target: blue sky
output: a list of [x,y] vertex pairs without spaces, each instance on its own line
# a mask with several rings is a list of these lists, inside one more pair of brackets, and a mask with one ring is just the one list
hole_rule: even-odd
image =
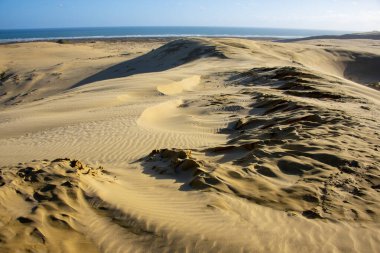
[[263,27],[323,29],[359,31],[380,30],[380,0],[138,0],[134,1],[128,0],[0,0],[0,29],[27,28],[66,27],[123,26],[230,26]]

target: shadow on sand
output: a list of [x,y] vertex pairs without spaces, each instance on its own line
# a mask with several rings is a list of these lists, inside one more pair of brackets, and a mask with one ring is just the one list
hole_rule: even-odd
[[217,50],[216,46],[208,44],[203,41],[195,39],[180,39],[168,43],[148,53],[133,59],[121,63],[108,68],[84,79],[70,87],[75,88],[90,83],[105,80],[131,76],[136,74],[156,72],[164,71],[169,69],[174,68],[198,59],[206,57],[215,57],[223,59],[227,58],[223,53]]

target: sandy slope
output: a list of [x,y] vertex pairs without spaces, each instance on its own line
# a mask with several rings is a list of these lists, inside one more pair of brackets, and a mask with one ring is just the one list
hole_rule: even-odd
[[[0,115],[0,159],[1,163],[0,192],[0,250],[6,252],[23,252],[27,249],[36,252],[229,252],[379,252],[379,220],[380,146],[379,125],[380,93],[364,85],[380,82],[378,72],[380,55],[379,42],[367,40],[342,42],[337,40],[284,43],[261,42],[237,39],[188,39],[171,42],[157,49],[159,42],[124,44],[85,44],[60,45],[53,43],[34,43],[3,45],[0,50],[1,55],[18,56],[1,62],[3,72],[1,89],[16,98],[14,103],[3,95]],[[30,83],[7,77],[11,70],[20,77],[35,67],[40,79]],[[65,63],[60,72],[65,77],[52,89],[50,76],[57,61]],[[29,86],[37,91],[23,95]],[[128,56],[120,55],[122,51],[135,52]],[[32,61],[37,56],[42,59],[37,64]]]
[[161,45],[163,42],[159,40],[147,40],[142,43],[131,41],[122,43],[117,41],[108,43],[103,42],[70,44],[59,44],[52,42],[35,42],[31,43],[2,45],[0,51],[0,80],[2,84],[0,87],[0,98],[1,106],[10,105],[42,99],[50,95],[56,94],[81,84],[85,78],[119,62],[134,58],[151,50]]

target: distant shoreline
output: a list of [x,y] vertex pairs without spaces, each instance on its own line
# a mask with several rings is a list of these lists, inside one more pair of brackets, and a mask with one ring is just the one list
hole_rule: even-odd
[[151,38],[166,38],[199,37],[222,38],[231,37],[235,38],[258,39],[297,39],[311,36],[332,35],[341,35],[347,33],[347,31],[314,30],[302,29],[290,29],[268,28],[240,27],[97,27],[82,28],[61,28],[39,29],[26,29],[0,30],[0,43],[34,41],[52,41],[61,39],[64,40],[97,40]]
[[[162,42],[169,41],[178,39],[189,38],[236,38],[256,40],[270,41],[279,40],[284,40],[284,38],[278,37],[266,37],[244,36],[149,36],[145,37],[139,36],[131,37],[119,37],[95,38],[91,37],[87,38],[56,38],[26,39],[19,40],[1,41],[0,39],[0,45],[12,44],[19,43],[44,42],[55,42],[59,43],[59,41],[63,41],[62,45],[63,44],[68,43],[83,43],[100,42],[98,41],[107,42],[111,42],[134,41],[164,41]],[[307,38],[305,37],[299,37],[298,39]]]
[[279,40],[279,42],[296,42],[302,40],[309,40],[328,39],[343,39],[341,40],[348,39],[363,39],[380,40],[380,32],[374,31],[376,32],[360,33],[351,34],[337,35],[339,36],[329,35],[313,36],[302,38],[295,38],[291,39]]
[[139,42],[146,41],[167,42],[173,40],[179,39],[194,38],[228,38],[256,40],[266,41],[287,42],[295,42],[308,40],[331,39],[363,39],[380,40],[380,32],[376,32],[372,33],[355,34],[333,35],[307,36],[290,38],[290,37],[285,38],[282,36],[247,36],[225,35],[219,35],[211,36],[207,35],[203,36],[190,35],[166,36],[165,35],[159,36],[126,36],[104,37],[93,37],[67,38],[63,37],[51,38],[22,39],[2,40],[0,38],[0,45],[3,45],[19,43],[42,42],[54,42],[63,44],[68,43],[79,43],[112,42],[119,42],[128,41]]

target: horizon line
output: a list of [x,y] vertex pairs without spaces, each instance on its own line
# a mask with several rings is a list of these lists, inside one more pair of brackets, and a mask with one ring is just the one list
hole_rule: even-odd
[[0,28],[0,30],[29,30],[52,29],[70,29],[93,28],[128,28],[126,27],[133,28],[171,28],[246,28],[267,29],[271,29],[292,30],[300,30],[319,31],[323,31],[346,32],[373,32],[380,31],[378,30],[365,30],[361,31],[345,30],[325,29],[321,28],[295,28],[277,27],[273,27],[251,26],[229,26],[197,25],[179,25],[181,26],[175,25],[125,25],[127,26],[121,25],[123,26],[80,26],[76,27],[72,26],[64,27],[38,27],[30,28],[32,27],[26,28]]

